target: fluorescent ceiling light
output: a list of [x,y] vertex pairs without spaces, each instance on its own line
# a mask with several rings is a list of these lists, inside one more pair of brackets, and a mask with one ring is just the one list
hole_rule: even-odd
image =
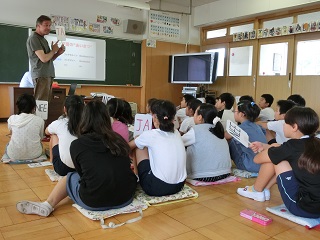
[[98,1],[110,3],[121,6],[123,6],[135,8],[147,10],[150,10],[150,6],[147,2],[151,1],[149,0],[98,0]]

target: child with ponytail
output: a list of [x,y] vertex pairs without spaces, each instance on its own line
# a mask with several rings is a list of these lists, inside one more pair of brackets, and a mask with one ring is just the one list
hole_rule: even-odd
[[182,136],[184,144],[187,148],[187,174],[189,179],[207,182],[214,182],[225,178],[229,176],[231,171],[231,161],[228,144],[224,136],[224,129],[219,117],[217,116],[218,112],[214,106],[203,102],[196,110],[194,116],[194,121],[196,125],[191,128],[186,134]]
[[134,164],[138,174],[141,187],[148,195],[155,196],[161,196],[178,193],[183,188],[186,177],[186,155],[185,148],[178,130],[174,129],[174,123],[173,123],[176,112],[174,104],[169,101],[163,100],[157,100],[152,104],[151,109],[152,117],[155,128],[144,132],[134,140],[129,143],[131,149],[135,148],[135,155]]

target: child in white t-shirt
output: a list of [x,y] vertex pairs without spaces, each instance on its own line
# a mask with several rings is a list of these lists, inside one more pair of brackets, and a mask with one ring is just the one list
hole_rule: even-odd
[[155,196],[161,196],[178,193],[183,188],[186,177],[186,154],[184,145],[179,132],[175,130],[173,122],[176,111],[174,104],[165,100],[157,100],[151,107],[153,122],[156,129],[149,130],[144,132],[134,140],[129,143],[130,147],[136,151],[136,159],[134,159],[135,170],[138,174],[141,187],[148,195]]
[[275,113],[274,117],[276,121],[272,121],[264,122],[261,121],[255,122],[259,125],[266,129],[266,137],[269,144],[276,143],[274,142],[281,144],[287,141],[289,139],[285,137],[283,129],[284,121],[285,116],[287,111],[288,111],[293,107],[297,105],[292,101],[288,100],[279,100],[277,103],[277,109]]
[[182,135],[186,133],[195,125],[194,119],[193,115],[194,116],[196,109],[200,106],[202,102],[200,100],[196,99],[191,99],[187,104],[186,111],[186,115],[189,117],[182,122],[180,127],[179,130],[180,134]]
[[71,158],[70,153],[70,146],[71,142],[78,138],[76,136],[78,126],[84,106],[84,102],[81,96],[76,95],[72,95],[67,97],[64,106],[64,112],[66,117],[53,121],[46,129],[45,131],[47,135],[51,135],[49,144],[50,148],[50,160],[53,164],[55,172],[64,177],[69,172],[75,171],[75,167]]
[[12,134],[9,142],[6,148],[6,154],[10,157],[8,158],[19,160],[34,159],[40,156],[43,152],[41,141],[44,135],[44,123],[43,119],[38,116],[34,114],[36,106],[36,102],[33,96],[28,94],[22,94],[18,99],[16,103],[18,108],[19,114],[13,115],[9,117],[8,122],[8,128]]
[[183,95],[179,108],[176,113],[176,118],[178,121],[179,125],[180,127],[180,125],[183,121],[185,119],[189,117],[186,114],[186,110],[187,104],[190,100],[194,99],[194,96],[193,96],[189,94],[184,94],[186,95]]
[[259,120],[262,121],[267,121],[274,120],[274,111],[271,107],[272,104],[274,100],[273,96],[270,94],[262,94],[260,100],[258,104],[261,109],[260,114],[258,117]]

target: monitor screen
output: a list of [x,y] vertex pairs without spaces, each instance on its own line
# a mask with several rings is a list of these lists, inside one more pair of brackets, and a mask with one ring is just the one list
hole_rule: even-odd
[[211,84],[216,80],[216,76],[218,55],[217,53],[205,52],[203,53],[180,54],[172,55],[170,61],[171,59],[170,68],[171,66],[170,75],[170,83],[193,84]]

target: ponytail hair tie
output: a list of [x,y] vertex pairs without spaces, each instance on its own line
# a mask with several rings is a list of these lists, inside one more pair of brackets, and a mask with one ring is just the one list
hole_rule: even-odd
[[220,118],[216,116],[213,120],[212,123],[214,128],[216,125],[220,120]]
[[255,104],[255,102],[251,102],[251,103],[252,108]]
[[163,119],[167,120],[169,118],[166,116],[164,116]]

